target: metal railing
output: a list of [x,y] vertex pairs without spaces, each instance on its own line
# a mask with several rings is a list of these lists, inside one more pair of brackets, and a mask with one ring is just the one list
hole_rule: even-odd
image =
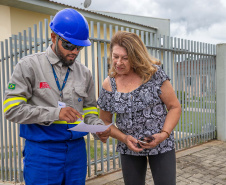
[[[215,45],[207,44],[158,35],[153,33],[135,29],[103,24],[91,21],[89,22],[90,28],[90,38],[92,45],[82,51],[79,57],[80,61],[91,70],[96,89],[97,98],[101,88],[103,80],[107,77],[109,64],[109,45],[111,36],[119,30],[124,30],[136,33],[143,40],[152,56],[161,60],[164,69],[171,79],[171,82],[181,103],[182,109],[181,119],[175,129],[175,144],[177,150],[192,146],[216,138],[216,92],[215,82],[216,60]],[[7,121],[4,117],[2,112],[3,98],[5,89],[15,66],[21,57],[37,52],[41,52],[45,50],[51,42],[49,35],[48,20],[44,21],[44,29],[41,21],[38,28],[35,24],[32,32],[31,28],[23,32],[13,36],[1,42],[0,79],[0,100],[1,104],[0,109],[0,144],[1,160],[0,177],[1,181],[6,181],[23,182],[23,174],[22,152],[24,145],[24,140],[19,137],[19,128],[18,124]],[[119,169],[121,167],[119,154],[115,151],[116,139],[109,139],[106,145],[99,141],[94,140],[90,134],[86,135],[88,167],[87,178],[93,177],[97,175]]]

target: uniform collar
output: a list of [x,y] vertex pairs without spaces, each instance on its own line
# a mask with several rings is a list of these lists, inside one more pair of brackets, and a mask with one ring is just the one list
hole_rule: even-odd
[[[51,45],[46,49],[46,53],[48,57],[48,59],[50,63],[50,64],[55,65],[60,65],[62,68],[62,63],[60,61],[58,57],[54,52],[52,49],[52,45]],[[72,70],[74,70],[75,66],[75,63],[78,61],[75,61],[74,64],[73,64],[70,66],[68,67]]]

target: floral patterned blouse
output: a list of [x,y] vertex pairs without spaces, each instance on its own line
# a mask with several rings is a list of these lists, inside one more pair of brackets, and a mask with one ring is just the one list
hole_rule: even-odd
[[[102,110],[111,112],[112,114],[116,113],[116,124],[119,130],[125,134],[130,135],[137,139],[143,137],[159,133],[163,126],[167,113],[166,107],[160,98],[161,90],[160,88],[165,80],[170,80],[163,70],[160,66],[156,66],[158,69],[156,73],[152,77],[149,81],[143,84],[136,89],[131,92],[127,93],[122,93],[117,91],[116,83],[114,78],[110,78],[112,88],[112,92],[107,91],[102,88],[97,103]],[[160,153],[164,153],[173,149],[174,149],[174,136],[172,131],[169,138],[168,138],[154,148],[150,149],[145,149],[141,152],[137,153],[129,149],[125,143],[118,141],[117,148],[117,152],[124,154],[139,156],[155,155]]]

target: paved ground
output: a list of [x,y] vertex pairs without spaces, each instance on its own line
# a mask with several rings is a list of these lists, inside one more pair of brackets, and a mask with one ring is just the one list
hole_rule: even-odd
[[[225,142],[215,140],[210,142],[188,149],[181,151],[176,152],[177,164],[177,185],[226,185],[226,142]],[[124,185],[121,171],[118,171],[108,175],[99,176],[98,178],[91,179],[86,182],[86,185]],[[154,185],[152,179],[150,170],[148,171],[146,179],[146,184],[150,185]],[[0,185],[13,185],[9,183],[4,183],[0,182]]]
[[[181,151],[176,152],[177,168],[177,185],[226,185],[226,142],[223,142],[215,140],[210,142],[188,149]],[[124,185],[121,170],[112,174],[96,178],[97,179],[90,180],[86,182],[86,185]],[[152,179],[150,170],[148,170],[146,180],[146,185],[154,185]]]

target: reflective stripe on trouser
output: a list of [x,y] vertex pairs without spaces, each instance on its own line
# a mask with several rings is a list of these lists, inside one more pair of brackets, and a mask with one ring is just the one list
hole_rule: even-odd
[[85,143],[84,138],[80,138],[80,139],[61,142],[35,142],[26,140],[25,147],[23,152],[24,158],[24,177],[26,185],[42,185],[46,184],[63,185],[61,184],[70,185],[85,185],[86,174],[87,170],[87,163]]

